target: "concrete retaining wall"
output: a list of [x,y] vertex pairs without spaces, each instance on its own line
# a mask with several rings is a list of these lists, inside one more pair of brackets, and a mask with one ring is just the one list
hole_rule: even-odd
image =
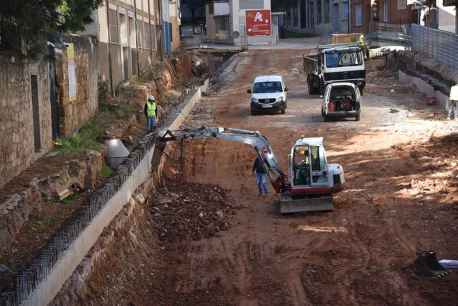
[[435,88],[427,82],[422,79],[418,77],[412,76],[403,72],[403,71],[399,70],[398,74],[400,83],[410,86],[414,86],[420,92],[429,97],[432,97],[436,99],[444,109],[446,111],[448,111],[448,102],[449,104],[448,96],[438,90],[435,90]]
[[[152,162],[155,146],[153,146],[140,163],[133,173],[87,227],[83,230],[79,236],[68,248],[64,255],[59,260],[48,275],[32,293],[21,305],[28,306],[44,306],[49,304],[54,298],[67,280],[82,261],[89,251],[95,244],[105,228],[110,224],[117,215],[129,201],[136,189],[148,180],[152,172]],[[195,104],[199,102],[202,96],[202,92],[206,92],[208,88],[208,79],[203,86],[199,87],[193,95],[185,100],[185,105],[172,122],[167,128],[172,130],[180,127],[191,112]]]

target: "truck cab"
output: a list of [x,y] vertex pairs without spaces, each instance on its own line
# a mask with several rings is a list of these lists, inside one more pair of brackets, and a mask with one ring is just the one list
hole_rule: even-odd
[[352,44],[333,44],[331,45],[322,45],[318,47],[318,53],[314,58],[308,57],[304,57],[304,69],[307,74],[307,81],[310,94],[323,94],[327,85],[336,82],[350,82],[356,84],[362,94],[366,83],[365,80],[366,72],[363,51],[358,45]]

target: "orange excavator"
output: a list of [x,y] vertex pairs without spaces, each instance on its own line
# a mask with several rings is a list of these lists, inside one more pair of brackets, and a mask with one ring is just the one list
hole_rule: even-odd
[[268,171],[268,177],[274,189],[279,195],[279,209],[281,214],[318,211],[328,211],[333,210],[332,195],[342,189],[345,182],[343,167],[338,164],[328,164],[322,138],[300,138],[293,144],[289,158],[289,165],[287,173],[281,170],[268,139],[258,132],[232,128],[210,127],[201,127],[203,128],[168,131],[159,137],[159,141],[165,143],[172,141],[207,139],[211,138],[242,143],[249,145],[255,149],[256,153],[264,163]]

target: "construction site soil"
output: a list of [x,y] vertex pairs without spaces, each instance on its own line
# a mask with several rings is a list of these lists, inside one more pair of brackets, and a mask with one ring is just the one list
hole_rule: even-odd
[[[365,94],[361,121],[322,122],[320,115],[320,98],[306,95],[305,77],[301,72],[302,51],[277,51],[250,51],[239,55],[238,64],[229,68],[219,89],[208,96],[195,110],[186,126],[212,125],[258,130],[269,139],[281,166],[286,169],[289,150],[295,140],[303,135],[325,137],[328,161],[343,164],[347,180],[345,190],[334,197],[335,210],[331,212],[282,216],[276,213],[273,204],[276,196],[258,197],[255,182],[251,169],[255,154],[251,148],[240,144],[210,140],[185,143],[183,152],[175,152],[185,160],[179,168],[172,162],[168,165],[169,181],[151,196],[144,214],[139,214],[125,234],[121,232],[109,255],[98,262],[95,271],[87,283],[88,290],[74,305],[372,305],[429,305],[458,306],[458,273],[452,271],[447,278],[441,280],[421,278],[414,274],[412,265],[419,250],[435,250],[440,258],[458,259],[458,140],[456,123],[444,121],[442,115],[430,117],[423,114],[441,111],[428,107],[424,98],[412,91],[391,95],[390,87],[377,83],[377,92]],[[256,74],[280,73],[284,76],[289,88],[287,113],[250,117],[246,89]]]

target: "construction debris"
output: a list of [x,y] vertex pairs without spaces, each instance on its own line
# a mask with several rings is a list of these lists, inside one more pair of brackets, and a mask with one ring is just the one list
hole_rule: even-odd
[[167,188],[163,188],[158,191],[157,197],[151,199],[152,203],[152,209],[153,221],[160,240],[164,241],[173,242],[188,240],[199,240],[205,238],[209,238],[221,231],[227,230],[230,226],[232,217],[235,213],[235,208],[232,204],[232,199],[227,195],[227,191],[218,186],[195,184],[188,183],[181,185],[174,183],[167,183]]

